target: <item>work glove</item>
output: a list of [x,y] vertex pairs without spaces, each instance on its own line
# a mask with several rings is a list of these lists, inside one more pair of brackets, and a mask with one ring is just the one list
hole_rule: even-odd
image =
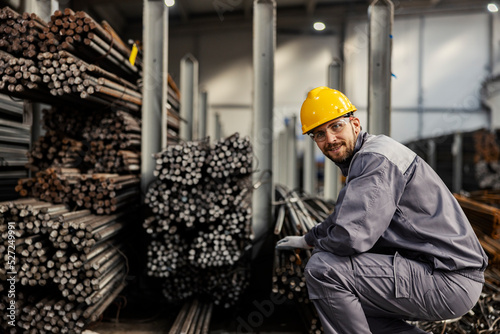
[[276,245],[276,249],[281,250],[293,250],[298,248],[301,249],[311,249],[312,247],[308,245],[306,241],[304,236],[288,236],[278,241]]

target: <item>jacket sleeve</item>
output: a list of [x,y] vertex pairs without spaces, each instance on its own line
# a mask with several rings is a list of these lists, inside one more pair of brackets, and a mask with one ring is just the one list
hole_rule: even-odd
[[323,222],[312,229],[306,236],[307,243],[317,249],[330,252],[342,256],[347,256],[357,253],[365,252],[371,249],[390,224],[395,212],[404,187],[404,176],[399,169],[384,156],[376,153],[362,153],[355,156],[351,164],[347,183],[340,193],[337,200],[334,213]]

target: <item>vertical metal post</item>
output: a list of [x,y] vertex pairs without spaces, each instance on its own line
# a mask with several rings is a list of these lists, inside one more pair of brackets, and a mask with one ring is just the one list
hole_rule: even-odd
[[181,59],[180,74],[180,87],[181,95],[180,116],[187,122],[181,122],[180,135],[181,138],[187,141],[193,140],[194,120],[194,110],[196,110],[198,79],[198,61],[191,54],[187,54]]
[[368,131],[372,134],[381,134],[390,135],[391,127],[391,64],[392,42],[392,31],[394,12],[394,8],[393,3],[389,0],[374,0],[369,7],[369,72],[368,95]]
[[[253,175],[253,182],[260,185],[253,193],[252,205],[253,209],[253,218],[252,222],[255,240],[260,240],[273,222],[272,213],[273,187],[272,165],[273,121],[274,89],[274,57],[276,41],[276,4],[274,0],[254,0],[253,31],[253,68],[254,72],[253,89],[253,144],[255,164],[256,168]],[[253,254],[255,258],[263,246],[254,244]]]
[[315,157],[315,150],[316,146],[315,142],[306,136],[305,140],[304,151],[303,163],[304,169],[303,174],[304,190],[305,192],[314,196],[317,192],[317,171]]
[[452,168],[452,191],[457,193],[461,191],[462,186],[462,182],[463,150],[463,142],[461,133],[455,133],[454,136],[454,141],[452,147],[453,165]]
[[143,80],[142,125],[141,152],[141,188],[143,193],[145,193],[150,182],[154,180],[153,172],[155,167],[155,161],[152,154],[159,152],[161,148],[162,120],[162,107],[163,81],[161,75],[163,72],[162,66],[163,52],[163,13],[166,9],[163,1],[157,1],[143,0],[143,39],[144,43],[143,66]]
[[199,108],[198,127],[198,138],[201,139],[205,138],[207,135],[207,93],[208,92],[204,91],[200,93],[199,104]]
[[[324,170],[324,197],[327,199],[331,199],[336,200],[342,186],[342,183],[340,170],[332,161],[325,157]],[[336,59],[329,65],[328,72],[328,83],[329,87],[338,90],[343,91],[343,70],[341,60]]]
[[220,115],[217,111],[217,113],[215,113],[215,122],[214,120],[215,126],[215,139],[217,140],[222,138],[222,128],[220,120]]
[[161,116],[162,114],[161,131],[161,145],[162,149],[166,149],[168,138],[168,110],[167,106],[168,102],[168,39],[169,33],[168,35],[169,19],[168,21],[169,12],[168,7],[165,6],[163,12],[163,54],[162,65],[163,69],[162,84],[163,86],[162,95]]
[[287,162],[288,176],[288,180],[287,184],[291,190],[297,189],[298,185],[298,169],[297,152],[296,129],[296,116],[292,116],[288,121],[287,130],[287,147],[288,157]]

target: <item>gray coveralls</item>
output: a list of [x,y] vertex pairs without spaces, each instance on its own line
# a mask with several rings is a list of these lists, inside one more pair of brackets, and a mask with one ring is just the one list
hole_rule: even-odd
[[358,135],[353,158],[344,164],[338,164],[346,178],[346,185],[339,194],[334,213],[305,236],[307,243],[316,248],[306,267],[306,280],[310,298],[318,311],[325,333],[361,334],[370,333],[426,333],[409,324],[404,320],[441,320],[459,317],[469,311],[477,301],[481,292],[488,259],[460,206],[446,186],[432,168],[413,152],[401,144],[386,136],[374,136],[363,132]]

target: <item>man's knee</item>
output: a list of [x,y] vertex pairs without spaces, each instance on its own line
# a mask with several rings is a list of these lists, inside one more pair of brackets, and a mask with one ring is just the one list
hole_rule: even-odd
[[309,259],[305,269],[305,275],[308,286],[317,285],[322,285],[324,281],[330,283],[339,279],[344,279],[344,277],[352,272],[352,265],[349,257],[342,257],[326,252],[316,252]]

